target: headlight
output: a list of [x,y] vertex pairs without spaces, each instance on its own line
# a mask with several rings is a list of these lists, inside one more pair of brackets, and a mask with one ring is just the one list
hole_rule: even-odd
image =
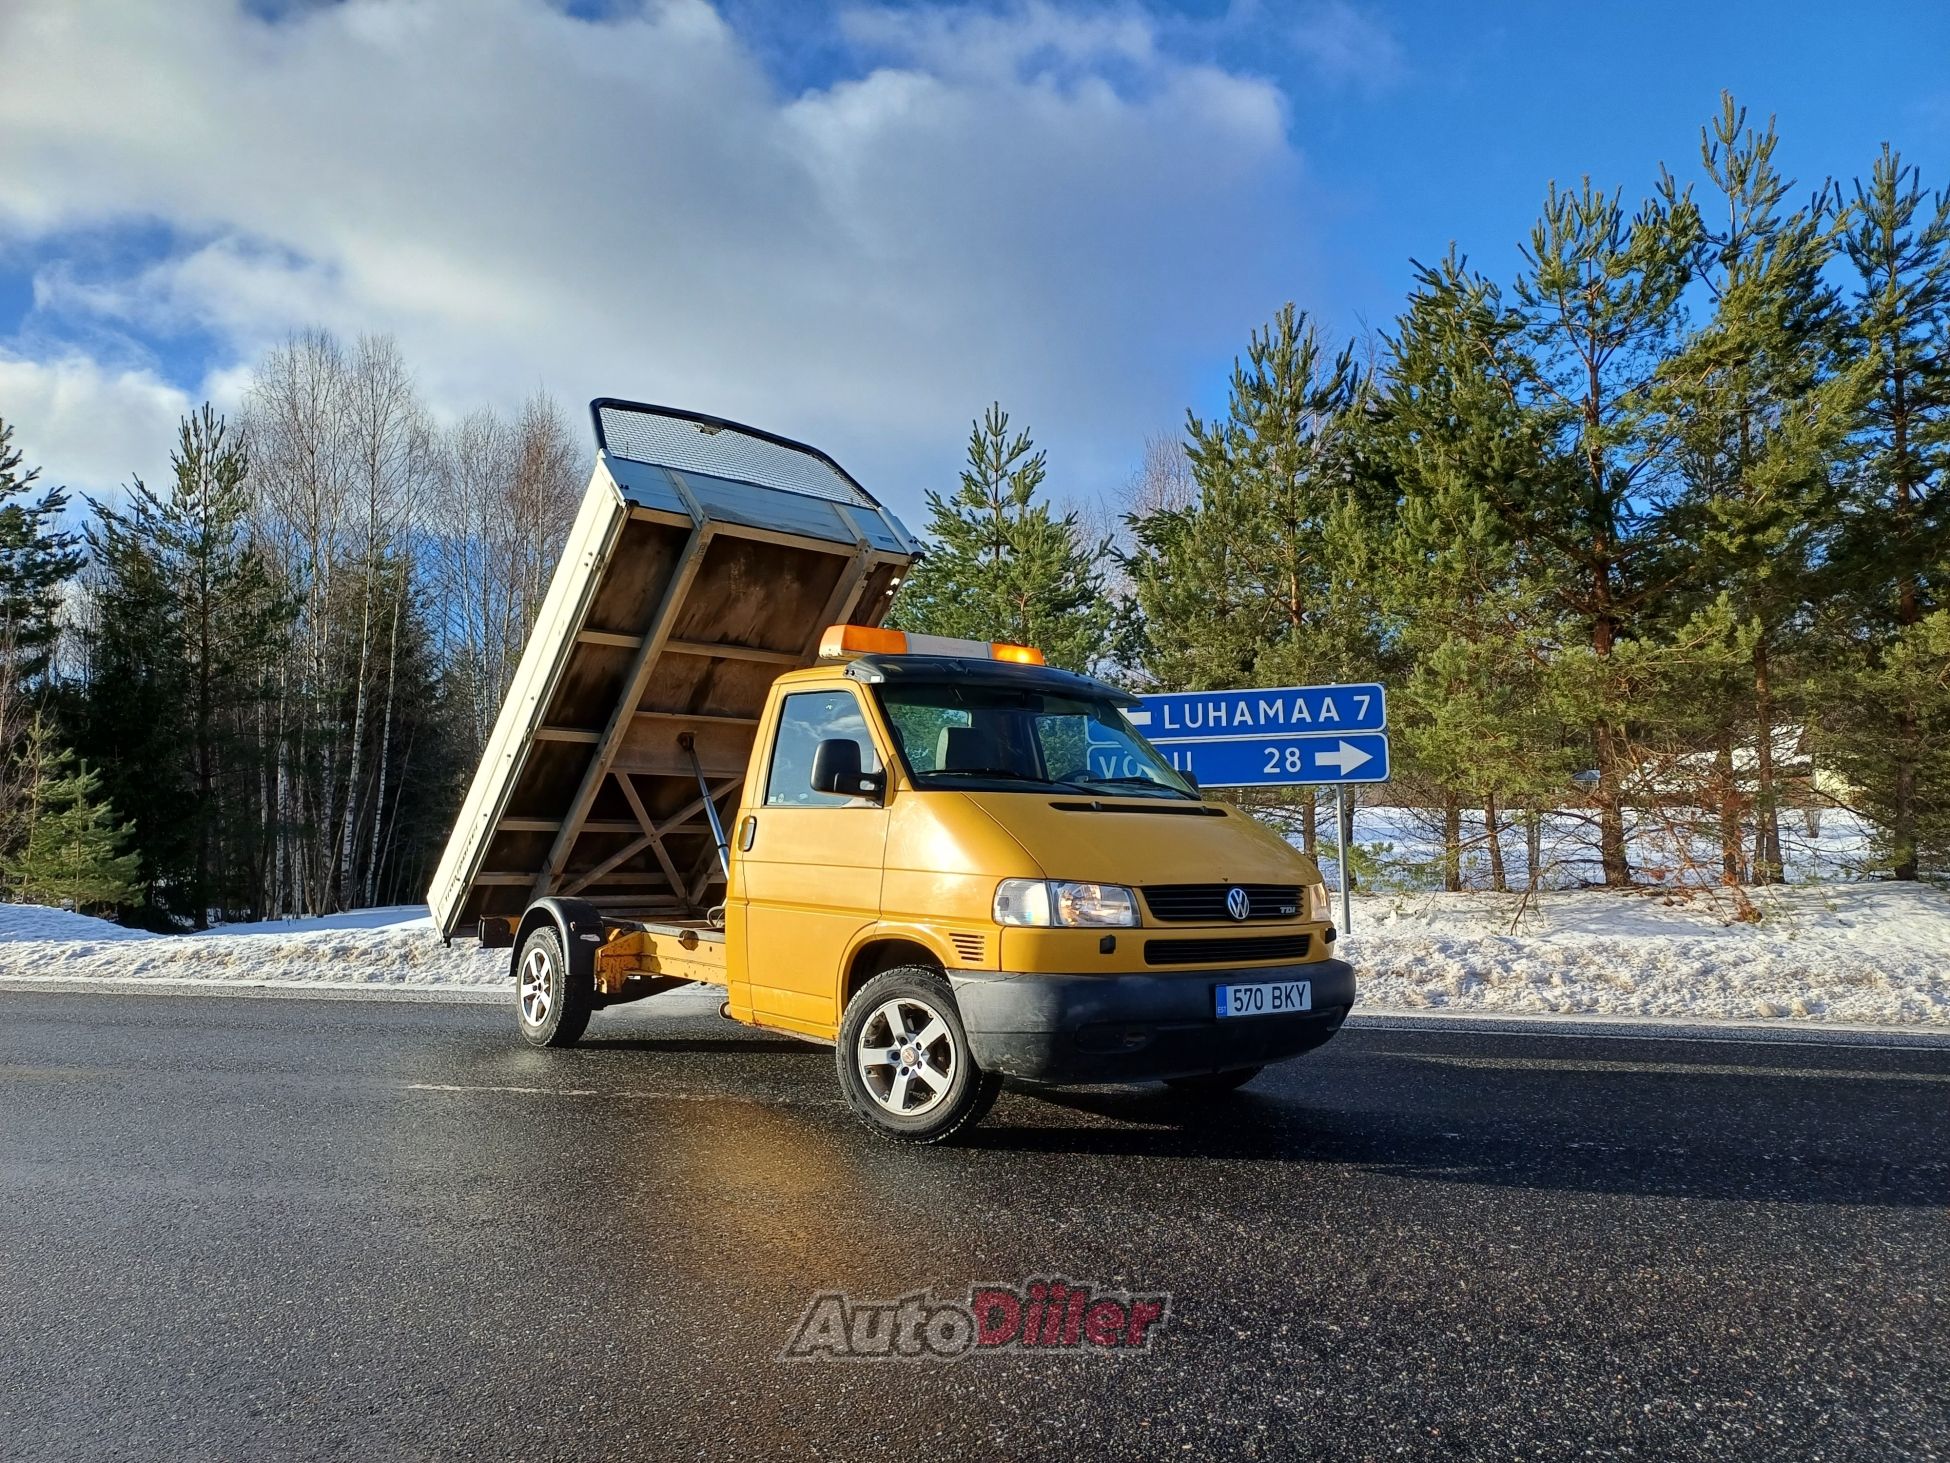
[[1135,898],[1131,890],[1123,886],[1088,883],[1059,883],[1051,885],[1057,923],[1066,926],[1134,926],[1138,923]]
[[1094,883],[1014,879],[1000,882],[994,899],[993,916],[997,924],[1042,927],[1058,926],[1071,927],[1136,926],[1138,922],[1135,897],[1128,887]]
[[1318,880],[1305,886],[1307,919],[1331,923],[1334,916],[1330,894],[1324,881]]

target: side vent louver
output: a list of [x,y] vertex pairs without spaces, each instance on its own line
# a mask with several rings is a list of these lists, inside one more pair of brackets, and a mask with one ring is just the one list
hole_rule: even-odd
[[950,938],[959,956],[964,963],[974,965],[982,964],[986,958],[986,937],[975,933],[952,933]]

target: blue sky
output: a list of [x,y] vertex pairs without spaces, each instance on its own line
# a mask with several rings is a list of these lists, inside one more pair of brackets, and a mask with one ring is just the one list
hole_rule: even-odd
[[0,409],[47,476],[92,491],[163,471],[176,412],[207,395],[234,408],[264,346],[304,324],[396,334],[436,414],[513,404],[540,385],[574,406],[593,394],[636,395],[738,416],[825,444],[889,501],[916,518],[922,489],[951,484],[969,418],[997,397],[1049,447],[1054,489],[1082,500],[1116,495],[1152,434],[1222,404],[1226,371],[1250,328],[1292,298],[1339,332],[1387,328],[1417,258],[1458,245],[1491,274],[1507,278],[1547,182],[1585,175],[1640,197],[1663,159],[1686,179],[1722,87],[1781,126],[1783,166],[1807,185],[1864,172],[1887,139],[1938,188],[1950,182],[1950,5],[1292,3],[918,6],[686,0],[358,0],[320,5],[294,0],[10,0],[0,18],[10,85],[0,92]]

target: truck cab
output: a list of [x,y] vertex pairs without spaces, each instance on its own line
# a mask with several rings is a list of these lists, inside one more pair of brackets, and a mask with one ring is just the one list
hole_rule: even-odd
[[[583,518],[624,517],[605,552],[566,555],[532,643],[432,893],[435,915],[450,934],[470,915],[483,942],[510,949],[521,1034],[539,1046],[574,1043],[594,1011],[691,981],[723,986],[727,1017],[833,1046],[840,1092],[862,1120],[889,1139],[936,1142],[981,1119],[1005,1077],[1050,1083],[1164,1081],[1192,1092],[1225,1090],[1332,1037],[1354,1001],[1354,971],[1336,956],[1325,890],[1312,862],[1244,812],[1204,797],[1132,728],[1126,691],[1043,663],[1035,648],[902,634],[875,623],[914,549],[904,530],[856,484],[822,538],[805,503],[768,503],[786,472],[752,466],[754,442],[836,466],[810,448],[730,423],[631,404],[597,402],[600,459]],[[617,467],[607,410],[651,415],[665,461]],[[653,465],[680,488],[690,522],[656,518],[622,485]],[[687,538],[681,549],[645,554],[654,582],[619,551],[631,525],[648,520]],[[587,650],[634,651],[625,673],[602,675]],[[813,600],[852,612],[837,624],[795,620]],[[713,576],[711,544],[722,536],[738,574]],[[602,621],[620,605],[648,622],[614,630]]]

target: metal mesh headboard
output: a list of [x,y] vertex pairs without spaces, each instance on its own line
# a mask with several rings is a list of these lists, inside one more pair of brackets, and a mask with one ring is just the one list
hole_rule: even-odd
[[603,397],[591,403],[598,444],[609,456],[709,475],[858,506],[878,508],[880,504],[829,457],[818,449],[745,425],[692,412]]

